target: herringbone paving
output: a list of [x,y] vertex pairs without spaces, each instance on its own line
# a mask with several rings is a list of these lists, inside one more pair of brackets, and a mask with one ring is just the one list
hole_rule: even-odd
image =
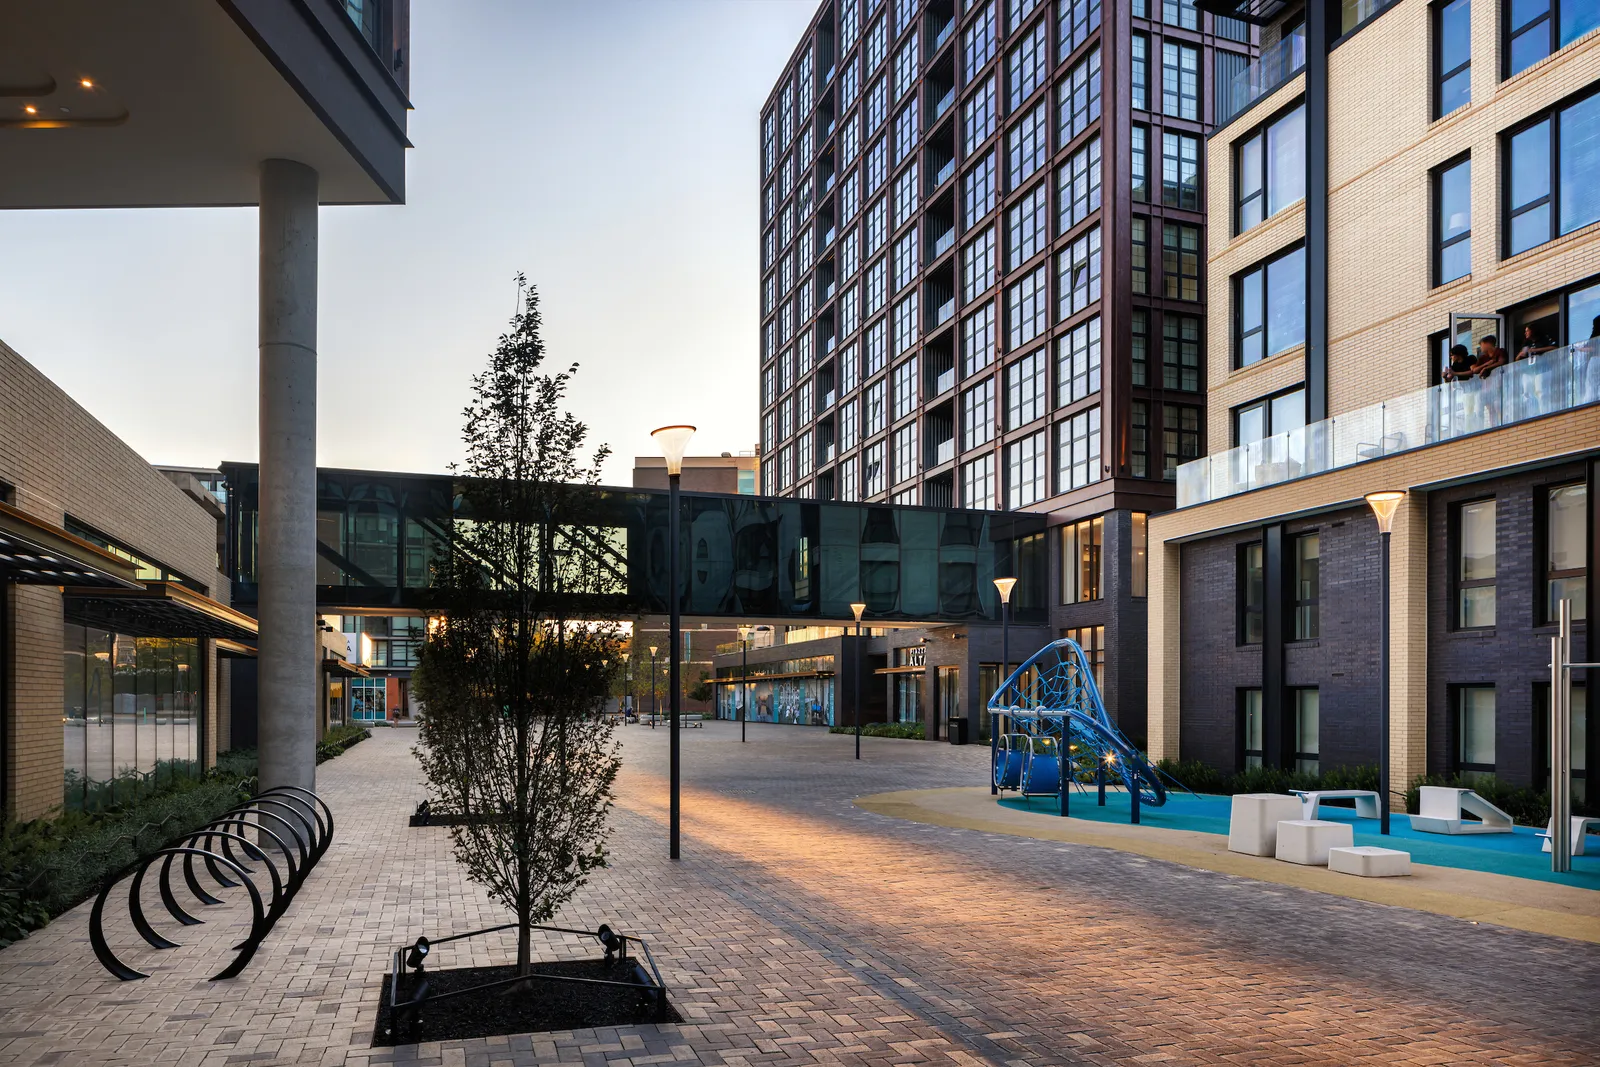
[[[1600,952],[1595,946],[1200,871],[1110,850],[921,825],[866,813],[849,802],[863,793],[982,782],[987,749],[867,738],[857,764],[848,737],[793,727],[750,725],[747,745],[731,723],[684,732],[683,860],[666,860],[666,730],[623,727],[626,761],[613,822],[612,863],[560,914],[559,923],[587,929],[607,921],[650,941],[686,1022],[371,1049],[377,988],[395,944],[504,921],[452,861],[446,829],[407,829],[406,818],[423,793],[407,730],[384,730],[318,771],[339,820],[335,843],[243,977],[209,982],[242,929],[242,911],[175,935],[185,947],[157,954],[126,932],[114,942],[154,977],[130,984],[108,978],[88,953],[85,906],[0,954],[0,1064],[733,1064],[968,1064],[1135,1063],[1322,1064],[1600,1063]],[[438,966],[502,962],[512,943],[500,937],[439,954]],[[564,955],[589,949],[556,940],[545,951]]]

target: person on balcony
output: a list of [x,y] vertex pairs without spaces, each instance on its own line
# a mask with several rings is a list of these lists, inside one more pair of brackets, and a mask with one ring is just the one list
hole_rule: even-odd
[[1479,341],[1477,358],[1472,367],[1473,372],[1484,379],[1488,379],[1495,368],[1507,365],[1510,361],[1507,351],[1499,347],[1497,335],[1487,335]]

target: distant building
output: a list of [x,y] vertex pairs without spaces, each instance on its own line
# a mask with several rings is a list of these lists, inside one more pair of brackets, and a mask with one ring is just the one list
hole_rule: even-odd
[[[752,452],[736,454],[725,452],[718,456],[684,457],[680,488],[686,491],[755,495],[760,494],[759,457]],[[668,482],[664,459],[659,456],[641,456],[635,458],[632,485],[637,488],[666,489]]]

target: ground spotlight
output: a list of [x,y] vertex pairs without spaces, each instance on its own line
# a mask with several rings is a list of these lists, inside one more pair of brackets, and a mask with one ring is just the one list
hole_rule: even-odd
[[421,969],[430,950],[430,943],[427,937],[421,935],[409,950],[405,964],[416,971]]

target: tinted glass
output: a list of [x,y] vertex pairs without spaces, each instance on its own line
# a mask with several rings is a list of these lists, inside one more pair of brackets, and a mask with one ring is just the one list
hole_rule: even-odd
[[[1560,186],[1559,202],[1560,206],[1559,233],[1567,233],[1600,219],[1600,93],[1562,110],[1560,117],[1560,153],[1558,161]],[[1600,0],[1592,0],[1586,6],[1600,9]]]
[[[1511,206],[1514,213],[1530,203],[1548,195],[1550,191],[1550,121],[1546,120],[1514,136],[1511,140]],[[1513,254],[1542,243],[1550,238],[1549,204],[1513,216],[1510,249]]]
[[1270,170],[1268,176],[1268,216],[1304,198],[1305,166],[1305,110],[1301,106],[1268,128],[1267,135]]
[[1305,286],[1304,249],[1298,249],[1267,266],[1267,353],[1273,354],[1304,342],[1305,333]]

